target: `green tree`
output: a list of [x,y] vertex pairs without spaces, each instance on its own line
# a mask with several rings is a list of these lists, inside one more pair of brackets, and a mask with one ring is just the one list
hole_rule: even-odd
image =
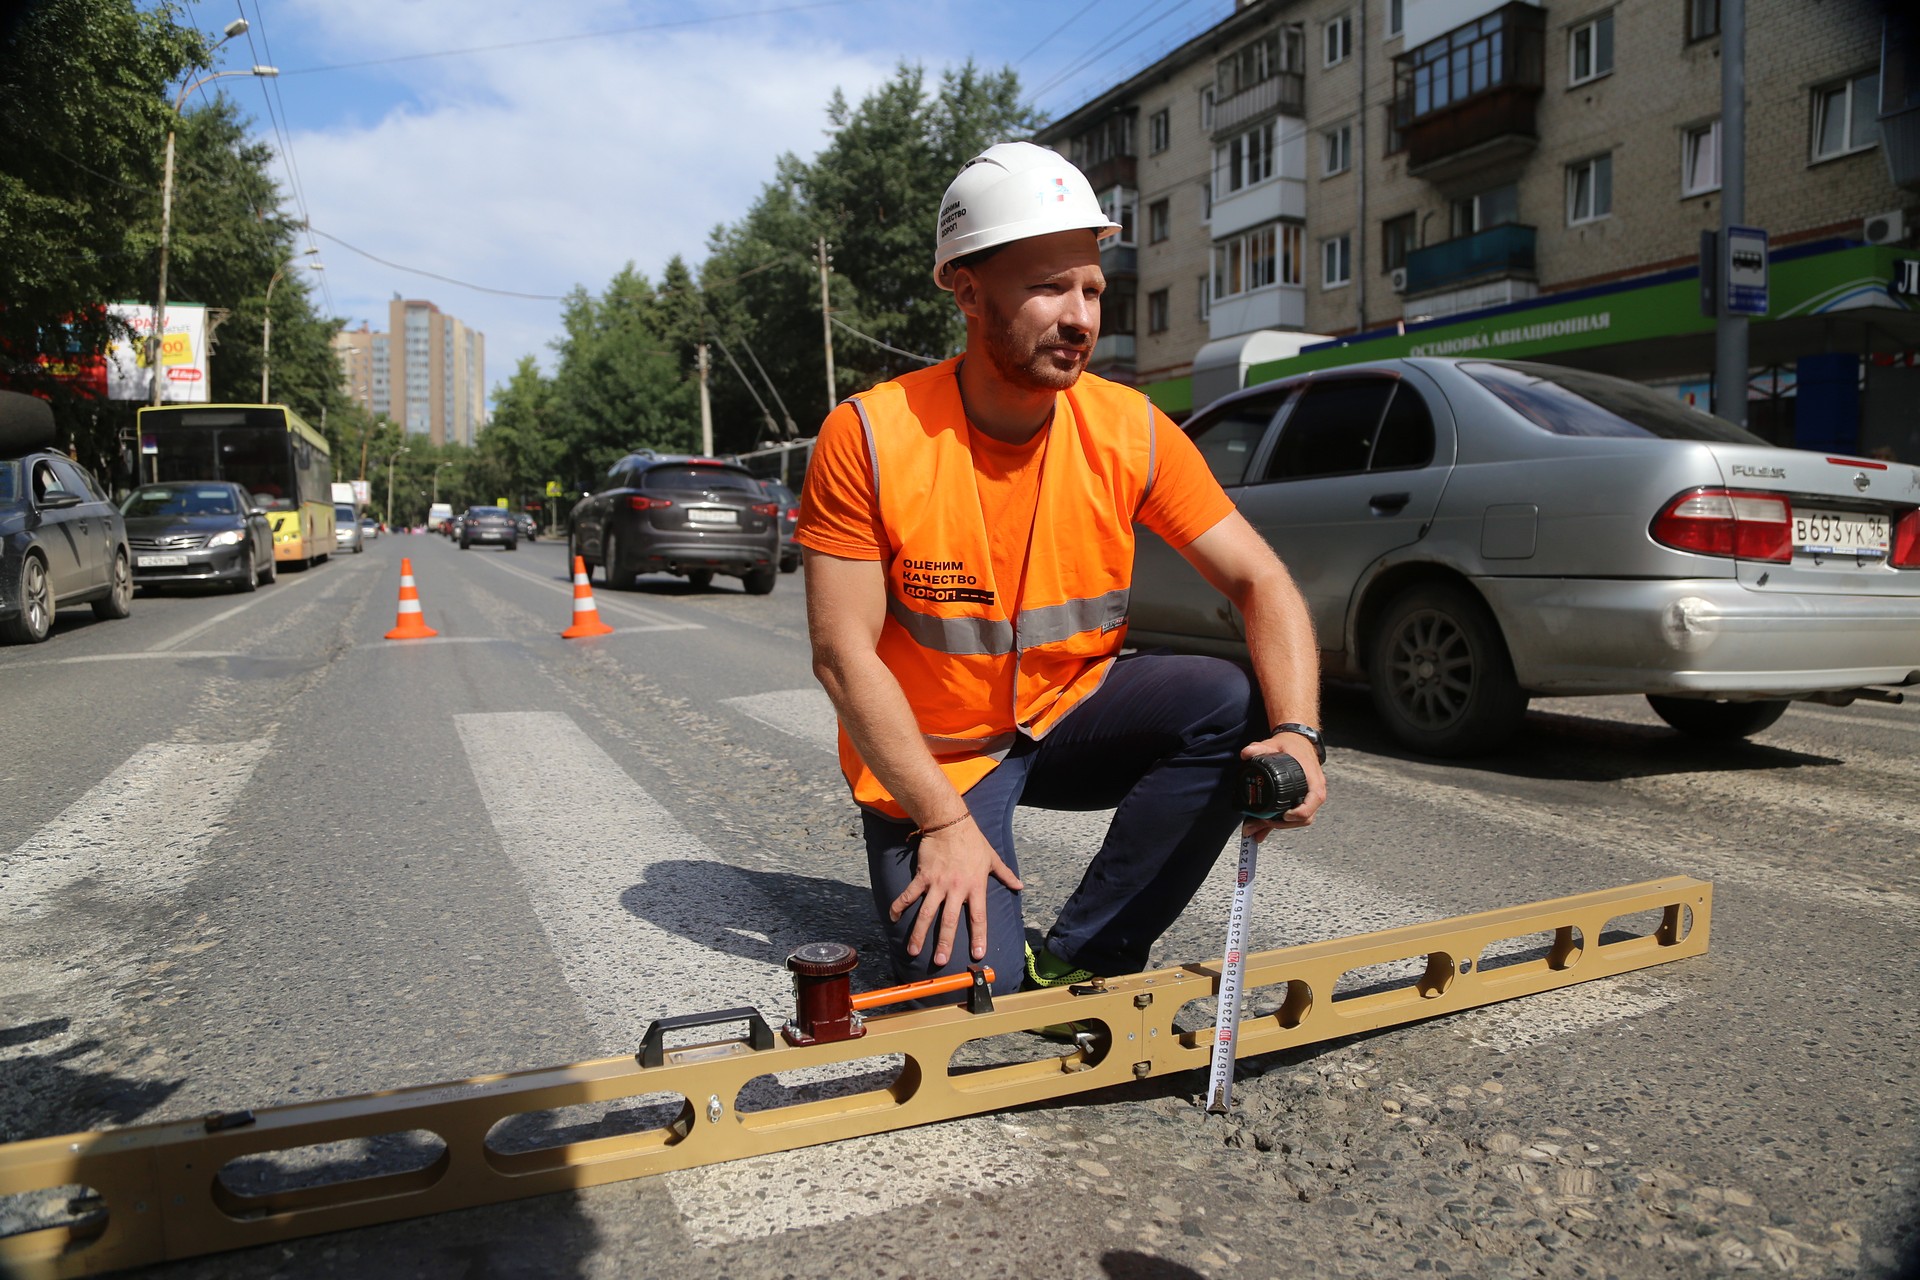
[[491,482],[497,492],[523,505],[530,498],[543,501],[545,481],[558,478],[561,447],[553,381],[544,376],[531,356],[523,356],[510,380],[496,391],[492,417],[476,441],[476,469],[484,482]]
[[649,280],[628,263],[597,297],[576,286],[563,312],[564,335],[556,344],[560,359],[554,382],[555,425],[568,489],[588,489],[613,461],[637,448],[651,448],[662,452],[691,450],[698,438],[696,390],[673,343],[671,315]]

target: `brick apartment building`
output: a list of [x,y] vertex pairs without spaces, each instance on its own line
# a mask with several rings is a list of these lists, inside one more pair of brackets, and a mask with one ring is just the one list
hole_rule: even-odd
[[[1039,138],[1080,162],[1127,229],[1102,255],[1113,286],[1095,371],[1140,385],[1179,415],[1251,380],[1377,356],[1474,353],[1577,364],[1663,386],[1704,406],[1710,396],[1714,324],[1699,309],[1700,233],[1719,227],[1720,0],[1497,2],[1493,0],[1246,0],[1214,27],[1047,127]],[[1871,0],[1748,0],[1746,222],[1771,234],[1770,312],[1751,326],[1750,425],[1779,442],[1920,457],[1920,427],[1907,407],[1920,397],[1920,310],[1900,279],[1912,259],[1920,177],[1920,76],[1908,20]]]

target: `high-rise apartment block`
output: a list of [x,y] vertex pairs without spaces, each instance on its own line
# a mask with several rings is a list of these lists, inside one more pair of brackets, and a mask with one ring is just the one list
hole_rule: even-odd
[[334,346],[342,367],[343,385],[351,397],[372,415],[390,417],[409,434],[426,436],[434,443],[472,443],[485,424],[484,335],[427,301],[396,298],[389,304],[389,329],[386,333],[371,331],[367,325],[335,335]]
[[[1714,367],[1713,319],[1701,312],[1701,235],[1720,225],[1721,0],[1242,0],[1221,22],[1043,129],[1038,139],[1079,162],[1124,230],[1102,252],[1109,288],[1094,371],[1139,385],[1176,416],[1255,379],[1384,356],[1473,354],[1553,361],[1626,376],[1705,405]],[[1920,254],[1912,248],[1920,190],[1920,51],[1912,22],[1873,0],[1747,0],[1745,223],[1769,233],[1769,311],[1750,326],[1749,425],[1780,443],[1920,458],[1920,433],[1908,408],[1920,394]]]

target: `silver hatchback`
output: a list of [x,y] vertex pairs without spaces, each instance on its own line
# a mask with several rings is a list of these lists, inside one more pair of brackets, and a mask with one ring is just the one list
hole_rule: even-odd
[[[1583,371],[1517,362],[1405,359],[1341,368],[1252,388],[1210,405],[1185,428],[1242,512],[1279,552],[1308,601],[1328,676],[1365,678],[1387,727],[1409,748],[1440,756],[1491,750],[1517,727],[1531,695],[1643,693],[1668,724],[1706,738],[1742,738],[1768,727],[1794,698],[1842,705],[1859,698],[1898,700],[1891,687],[1920,683],[1920,467],[1781,448],[1639,384]],[[1238,613],[1165,543],[1142,531],[1131,602],[1129,643],[1244,656],[1244,634]]]

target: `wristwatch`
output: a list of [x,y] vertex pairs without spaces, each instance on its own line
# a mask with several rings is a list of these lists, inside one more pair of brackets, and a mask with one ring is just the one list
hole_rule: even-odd
[[1309,741],[1315,749],[1320,764],[1324,765],[1326,758],[1326,748],[1324,738],[1318,729],[1301,723],[1289,722],[1273,726],[1269,736],[1277,736],[1283,733],[1292,733],[1303,737]]

